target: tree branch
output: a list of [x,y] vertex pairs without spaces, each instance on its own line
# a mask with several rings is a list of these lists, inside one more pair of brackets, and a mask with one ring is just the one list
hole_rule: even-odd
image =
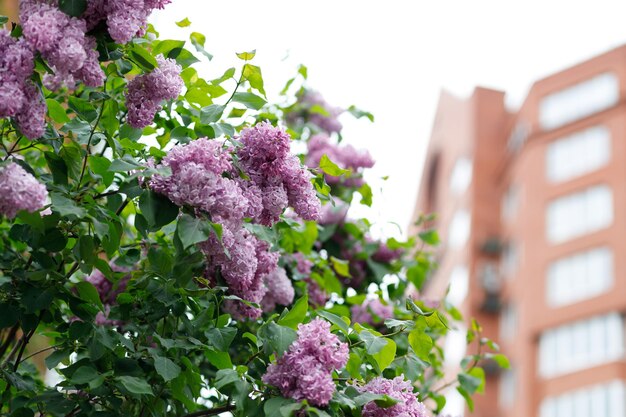
[[231,411],[235,409],[235,404],[228,404],[223,406],[199,411],[185,415],[184,417],[199,417],[217,415],[226,412]]

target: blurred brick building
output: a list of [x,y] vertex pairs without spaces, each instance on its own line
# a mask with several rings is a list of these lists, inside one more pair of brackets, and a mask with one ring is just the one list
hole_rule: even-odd
[[[436,225],[444,241],[438,252],[440,268],[428,281],[425,292],[430,297],[442,297],[450,283],[449,301],[457,304],[466,316],[478,317],[487,335],[497,341],[511,361],[511,370],[488,372],[487,392],[476,399],[476,417],[626,417],[626,371],[624,329],[626,306],[626,45],[535,82],[519,110],[512,112],[504,106],[504,92],[477,87],[468,100],[441,93],[414,215],[437,212]],[[446,349],[452,356],[463,357],[463,331],[446,342]],[[449,392],[450,412],[463,412],[462,399]]]
[[18,0],[0,0],[0,15],[8,16],[11,21],[17,21],[18,15]]

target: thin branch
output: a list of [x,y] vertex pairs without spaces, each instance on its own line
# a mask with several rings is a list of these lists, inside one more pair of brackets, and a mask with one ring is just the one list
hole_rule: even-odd
[[0,348],[0,358],[3,357],[10,344],[15,338],[16,333],[19,328],[19,324],[15,324],[11,329],[6,339]]
[[62,345],[60,344],[56,345],[55,345],[44,348],[25,357],[20,361],[20,363],[25,361],[32,357],[49,350],[54,349]]
[[116,211],[116,213],[115,214],[119,216],[124,209],[128,204],[129,203],[129,199],[127,197],[125,200]]
[[203,410],[188,414],[182,417],[199,417],[215,415],[222,414],[220,413],[231,411],[235,409],[235,405],[233,404],[227,404],[227,405],[219,407],[211,408],[212,409]]
[[14,364],[13,371],[17,371],[18,368],[21,361],[22,356],[27,345],[34,334],[44,313],[44,310],[42,310],[39,315],[37,322],[33,329],[22,337],[23,342],[17,357]]
[[100,111],[96,120],[91,130],[86,147],[86,153],[83,162],[80,176],[77,185],[77,189],[79,188],[85,173],[86,167],[90,153],[90,149],[91,143],[93,136],[102,116],[106,100],[104,100],[100,108]]

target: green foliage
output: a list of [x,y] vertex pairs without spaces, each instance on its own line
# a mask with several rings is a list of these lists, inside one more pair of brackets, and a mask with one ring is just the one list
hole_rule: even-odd
[[[95,29],[94,34],[106,50],[101,57],[108,78],[103,88],[78,86],[76,90],[44,91],[47,108],[47,134],[32,142],[19,134],[8,120],[0,119],[0,166],[14,160],[45,184],[50,194],[50,212],[21,213],[14,219],[0,218],[0,414],[19,416],[157,416],[231,412],[237,416],[293,416],[298,409],[312,416],[360,416],[360,408],[372,401],[384,408],[394,405],[397,399],[354,389],[375,377],[403,375],[414,384],[422,400],[430,397],[435,412],[441,411],[446,399],[439,390],[445,385],[443,339],[462,317],[458,309],[444,302],[441,309],[428,308],[423,301],[405,298],[414,288],[422,291],[436,265],[433,247],[440,242],[435,230],[426,229],[406,241],[386,240],[387,248],[402,254],[388,262],[375,257],[382,244],[370,238],[370,222],[365,218],[322,225],[285,216],[271,227],[248,223],[244,226],[257,237],[270,243],[295,286],[294,303],[268,312],[258,321],[235,320],[224,305],[238,298],[226,293],[218,271],[216,283],[205,277],[208,260],[197,245],[213,236],[221,241],[223,229],[208,214],[179,206],[145,186],[151,175],[171,175],[171,171],[153,168],[173,145],[187,143],[200,137],[217,138],[235,146],[234,139],[243,128],[262,120],[285,126],[308,77],[307,67],[301,65],[282,91],[282,104],[269,101],[261,67],[252,64],[256,51],[237,53],[242,62],[211,81],[201,78],[196,68],[201,64],[184,41],[139,38],[125,46],[113,45],[107,35]],[[328,407],[314,408],[308,403],[287,398],[261,381],[269,363],[284,354],[297,337],[298,326],[318,316],[332,324],[331,330],[351,349],[347,366],[333,373],[338,388]],[[158,53],[178,61],[185,87],[180,97],[164,105],[151,126],[139,131],[126,124],[125,90],[129,79],[155,69]],[[485,376],[480,364],[487,358],[506,368],[509,363],[474,321],[466,340],[479,351],[463,359],[455,388],[472,404],[472,395],[484,391]],[[372,206],[373,191],[365,182],[357,187],[327,184],[324,175],[350,177],[353,173],[338,166],[324,154],[313,182],[325,204],[351,204],[357,192],[363,205]],[[393,309],[393,318],[375,317],[371,323],[358,323],[350,309],[363,303],[369,287]],[[100,273],[110,283],[114,296],[106,300],[85,277]],[[81,16],[87,0],[59,0],[59,7],[70,16]],[[200,57],[211,59],[204,35],[192,31],[189,40]],[[61,379],[55,388],[42,384],[45,368],[57,371]],[[313,131],[287,125],[294,141],[306,142]],[[301,272],[293,259],[298,254],[312,264],[310,273]],[[329,301],[320,305],[313,297],[312,286],[327,294]],[[374,120],[371,114],[350,106],[350,114]],[[47,71],[45,62],[39,59],[36,80]],[[312,113],[327,114],[325,108],[312,106]],[[192,23],[186,18],[176,24],[186,28]]]

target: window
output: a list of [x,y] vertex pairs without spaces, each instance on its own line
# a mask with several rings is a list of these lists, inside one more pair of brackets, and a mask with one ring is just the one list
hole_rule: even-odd
[[610,382],[584,388],[569,392],[553,397],[544,398],[540,408],[540,417],[623,417],[626,413],[626,403],[625,399],[626,393],[624,382],[617,380]]
[[506,279],[510,279],[514,276],[518,266],[520,257],[519,252],[518,245],[514,242],[509,242],[504,245],[500,262],[500,266],[502,274]]
[[460,210],[455,213],[449,226],[448,239],[448,243],[452,249],[456,249],[460,248],[466,244],[470,234],[471,226],[471,220],[469,212],[465,210]]
[[542,128],[546,130],[553,129],[603,110],[615,105],[619,99],[619,81],[616,75],[611,73],[603,73],[588,80],[547,96],[541,100],[539,107],[539,122]]
[[514,404],[515,398],[515,394],[517,390],[517,371],[513,368],[505,370],[502,374],[499,385],[499,402],[501,407],[505,408],[509,408]]
[[518,318],[517,309],[515,304],[509,304],[505,305],[501,313],[499,324],[499,330],[500,338],[505,341],[509,342],[513,341],[517,333],[517,328]]
[[469,281],[469,273],[467,267],[463,265],[459,265],[454,268],[450,276],[450,288],[446,298],[452,305],[458,306],[464,301],[468,293]]
[[607,186],[601,185],[589,188],[583,191],[556,199],[549,204],[547,212],[547,239],[553,243],[559,243],[609,226],[613,218],[613,206],[611,189]]
[[450,187],[453,192],[457,195],[464,193],[470,185],[472,178],[472,162],[470,158],[465,157],[461,157],[457,159],[452,172],[450,179]]
[[548,304],[554,307],[570,304],[586,299],[591,298],[608,291],[613,285],[613,256],[610,248],[597,248],[555,261],[548,267],[546,294]]
[[502,198],[501,205],[501,216],[503,221],[509,221],[513,219],[517,213],[518,208],[520,203],[520,191],[519,186],[515,185],[510,185],[504,194]]
[[530,127],[526,122],[520,121],[514,127],[508,139],[507,143],[507,147],[510,153],[514,153],[519,151],[522,147],[526,141],[530,133]]
[[611,148],[609,129],[603,126],[596,126],[559,139],[549,144],[546,154],[546,171],[548,180],[554,183],[571,179],[593,171],[607,164],[610,158]]
[[595,366],[623,358],[624,354],[624,326],[622,316],[616,313],[609,314],[575,322],[545,331],[540,337],[539,348],[539,373],[544,377],[552,377]]

